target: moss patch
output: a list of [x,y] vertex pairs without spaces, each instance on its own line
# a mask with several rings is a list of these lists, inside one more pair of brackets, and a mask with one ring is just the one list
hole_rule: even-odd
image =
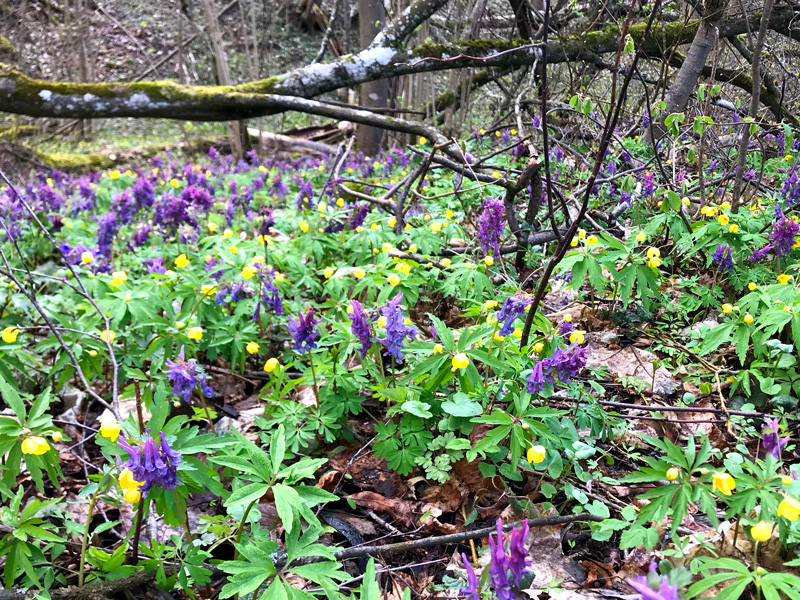
[[115,165],[115,161],[109,157],[100,153],[80,154],[76,154],[64,152],[55,152],[49,153],[37,150],[37,154],[42,161],[55,168],[62,170],[99,170],[109,168]]

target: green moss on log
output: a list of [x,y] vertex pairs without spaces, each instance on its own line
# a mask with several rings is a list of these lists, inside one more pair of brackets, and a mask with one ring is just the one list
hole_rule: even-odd
[[101,170],[114,166],[115,162],[112,158],[100,153],[76,154],[64,152],[55,152],[49,153],[42,151],[37,151],[37,154],[42,161],[55,168],[62,170]]
[[0,53],[10,54],[13,55],[17,53],[15,49],[8,38],[4,36],[0,35]]
[[37,127],[30,125],[20,125],[18,126],[6,126],[0,127],[0,140],[11,141],[15,140],[16,138],[31,135],[37,131]]

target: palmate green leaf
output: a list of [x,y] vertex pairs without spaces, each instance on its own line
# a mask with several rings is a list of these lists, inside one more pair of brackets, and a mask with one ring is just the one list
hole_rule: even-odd
[[298,519],[298,508],[302,501],[299,495],[293,488],[282,484],[278,484],[272,487],[275,500],[276,509],[288,536],[292,533]]
[[687,597],[690,598],[694,597],[706,590],[727,580],[735,579],[741,576],[734,572],[725,572],[710,575],[706,574],[701,580],[690,586],[687,592]]
[[264,495],[269,490],[270,486],[264,483],[250,483],[233,491],[224,504],[226,507],[230,508],[237,505],[248,504]]

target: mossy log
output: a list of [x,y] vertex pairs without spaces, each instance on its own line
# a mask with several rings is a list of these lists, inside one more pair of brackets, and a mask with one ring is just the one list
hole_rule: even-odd
[[[541,53],[540,45],[523,40],[477,40],[440,44],[425,44],[405,51],[400,43],[415,27],[448,0],[417,0],[381,33],[370,47],[355,55],[348,55],[330,63],[310,65],[278,76],[237,86],[190,86],[168,81],[121,83],[85,83],[51,82],[30,78],[8,65],[0,65],[0,111],[39,117],[82,118],[125,117],[155,117],[209,121],[226,121],[249,118],[290,110],[340,118],[336,111],[324,109],[307,98],[373,80],[415,73],[460,68],[506,68],[532,64]],[[616,52],[619,45],[619,30],[616,25],[602,29],[548,41],[547,52],[549,63],[584,60],[588,56]],[[664,49],[691,42],[701,21],[695,20],[681,23],[660,23],[645,37],[646,23],[633,24],[628,31],[637,45],[649,56],[661,56]],[[761,17],[756,14],[724,21],[720,26],[720,37],[739,35],[754,27]],[[790,26],[800,9],[781,7],[770,18],[770,28],[786,35],[798,34]],[[391,126],[399,121],[384,117],[386,128],[404,131]],[[370,118],[344,118],[369,125]]]

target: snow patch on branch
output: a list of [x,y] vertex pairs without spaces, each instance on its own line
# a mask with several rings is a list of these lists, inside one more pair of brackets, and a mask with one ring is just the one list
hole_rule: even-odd
[[49,101],[52,97],[53,93],[49,90],[41,90],[38,95],[41,98],[45,101]]

